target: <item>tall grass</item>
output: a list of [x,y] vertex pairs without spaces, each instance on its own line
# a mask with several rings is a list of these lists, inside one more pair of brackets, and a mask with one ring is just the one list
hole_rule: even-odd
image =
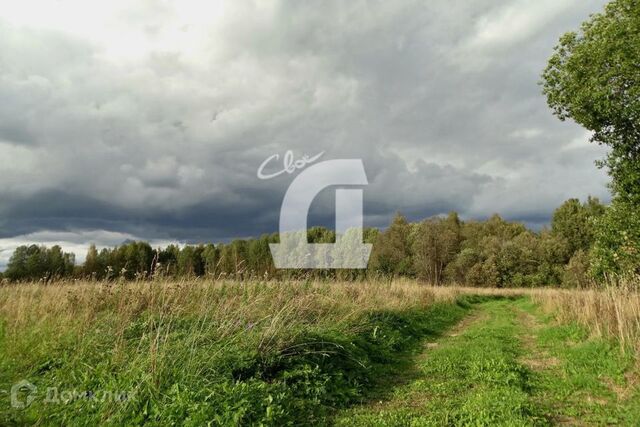
[[626,280],[600,288],[587,290],[536,289],[530,292],[533,299],[560,322],[576,322],[588,328],[593,335],[608,338],[616,339],[620,344],[623,350],[632,350],[640,357],[640,296],[637,278],[633,280]]
[[63,335],[72,329],[78,333],[94,327],[97,320],[108,321],[117,337],[121,337],[125,328],[143,313],[155,316],[158,321],[169,322],[173,319],[186,316],[199,318],[223,337],[234,332],[243,331],[249,324],[254,332],[258,330],[267,337],[288,329],[294,324],[331,324],[348,321],[363,312],[385,309],[402,310],[411,307],[425,307],[436,301],[453,301],[461,293],[457,288],[426,288],[410,281],[365,283],[287,282],[255,282],[185,280],[120,283],[98,282],[62,282],[49,285],[33,284],[6,285],[0,287],[0,317],[4,320],[7,337],[16,337],[26,330],[35,330],[39,328],[56,329]]
[[640,345],[640,294],[637,280],[590,290],[568,290],[549,288],[525,289],[504,289],[425,286],[411,280],[330,283],[317,281],[260,282],[216,281],[195,280],[167,281],[157,280],[126,283],[96,282],[60,282],[44,286],[40,284],[21,284],[0,286],[0,317],[6,342],[18,343],[27,335],[46,330],[49,338],[54,339],[91,330],[100,322],[108,324],[108,331],[120,344],[128,327],[141,316],[154,317],[154,331],[163,326],[170,328],[173,320],[186,317],[199,319],[197,334],[214,332],[221,339],[234,334],[252,333],[260,336],[261,347],[278,344],[276,337],[289,336],[301,325],[332,325],[348,323],[364,313],[382,310],[403,310],[419,307],[424,308],[438,301],[452,302],[462,294],[493,295],[528,295],[561,322],[575,321],[587,327],[596,335],[616,338],[625,346]]
[[470,295],[528,295],[561,321],[577,321],[595,334],[619,339],[623,347],[640,350],[640,296],[630,287],[582,291],[546,289],[498,289],[425,286],[410,280],[362,282],[268,281],[215,281],[196,280],[168,281],[157,280],[126,283],[78,282],[43,284],[20,284],[0,286],[0,394],[24,378],[37,384],[39,390],[53,386],[63,389],[126,391],[137,397],[125,402],[94,402],[78,399],[61,406],[45,405],[38,400],[24,412],[11,411],[6,398],[0,399],[0,425],[41,423],[48,424],[83,424],[76,418],[81,414],[85,424],[202,424],[213,419],[215,424],[277,424],[319,421],[326,410],[360,398],[376,377],[384,375],[382,369],[426,335],[440,332],[463,316],[468,308],[455,303]]
[[182,424],[186,418],[193,426],[212,419],[218,424],[248,424],[294,422],[301,417],[321,417],[322,410],[359,397],[376,374],[370,367],[391,362],[394,354],[442,322],[452,322],[464,314],[460,309],[424,314],[441,304],[453,307],[461,291],[454,289],[433,289],[410,282],[343,283],[297,282],[248,282],[194,280],[177,282],[95,283],[18,284],[0,287],[0,391],[25,378],[42,390],[53,386],[61,389],[124,391],[137,397],[131,401],[96,403],[79,399],[62,406],[46,405],[38,399],[27,411],[17,412],[0,407],[0,424],[27,424],[47,419],[55,424],[79,423],[74,417],[81,413],[88,426],[97,422]]

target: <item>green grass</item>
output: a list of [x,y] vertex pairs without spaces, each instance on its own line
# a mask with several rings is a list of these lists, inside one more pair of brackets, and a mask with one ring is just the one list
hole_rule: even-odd
[[579,422],[594,425],[640,425],[640,388],[635,355],[629,350],[623,352],[615,341],[589,337],[587,329],[576,324],[559,325],[544,317],[537,314],[535,306],[524,300],[519,306],[524,310],[537,316],[541,323],[536,342],[538,350],[559,362],[538,373],[535,398],[545,410],[549,418],[555,422],[575,423]]
[[496,299],[480,304],[475,310],[474,320],[458,334],[443,339],[427,348],[416,360],[416,372],[411,379],[381,399],[339,412],[335,419],[335,424],[347,426],[433,426],[454,425],[483,426],[520,426],[553,425],[564,423],[585,425],[640,425],[640,389],[633,383],[634,357],[631,353],[623,354],[615,343],[600,339],[590,339],[585,330],[575,325],[557,325],[541,315],[528,298],[513,299]]
[[337,421],[339,425],[379,426],[434,425],[532,425],[543,421],[542,415],[529,398],[532,385],[529,371],[517,361],[522,352],[517,337],[520,328],[511,310],[512,302],[506,298],[482,303],[477,309],[479,314],[472,324],[459,335],[443,339],[438,346],[429,350],[418,366],[420,375],[413,381],[397,389],[389,401],[349,410],[339,415]]
[[[271,425],[440,426],[444,425],[501,426],[553,425],[562,423],[596,425],[640,425],[640,394],[634,354],[621,352],[617,343],[589,337],[584,329],[573,324],[559,325],[541,313],[529,298],[462,296],[455,302],[435,302],[422,289],[378,288],[372,293],[359,288],[332,287],[256,286],[205,288],[161,292],[152,289],[128,288],[70,293],[71,303],[46,305],[56,312],[36,310],[0,319],[0,425],[192,425]],[[25,410],[10,407],[8,389],[23,378],[38,386],[37,399]],[[48,386],[62,391],[124,391],[128,396],[104,401],[76,394],[55,404],[44,402]],[[61,290],[37,290],[30,307],[48,292],[62,299]],[[373,295],[398,299],[397,305],[369,301]],[[375,309],[359,309],[364,297]]]
[[[240,332],[221,338],[204,327],[206,320],[186,314],[168,319],[159,314],[143,310],[127,324],[121,334],[113,334],[118,326],[106,311],[82,334],[72,331],[54,334],[45,326],[35,329],[24,328],[24,335],[12,338],[12,344],[21,346],[19,350],[7,348],[5,338],[0,343],[1,389],[6,390],[21,379],[27,379],[38,387],[37,399],[26,409],[11,409],[8,397],[2,399],[0,410],[0,425],[193,425],[282,425],[323,424],[334,410],[365,399],[379,388],[380,380],[399,372],[425,339],[435,339],[467,314],[475,298],[466,297],[455,303],[434,303],[426,309],[380,310],[362,314],[347,323],[329,324],[298,323],[295,330],[283,331],[276,344],[265,343],[264,331],[254,332],[253,324],[244,325]],[[105,401],[79,396],[57,403],[45,403],[46,389],[55,386],[58,390],[93,391],[126,391],[127,399]],[[159,341],[162,351],[157,351]]]

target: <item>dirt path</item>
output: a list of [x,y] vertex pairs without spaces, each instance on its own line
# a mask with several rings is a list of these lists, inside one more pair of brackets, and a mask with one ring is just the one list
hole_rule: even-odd
[[[337,425],[362,426],[516,425],[601,425],[605,424],[640,425],[640,390],[630,390],[624,379],[629,376],[623,357],[615,356],[614,350],[600,342],[594,342],[568,327],[545,323],[537,309],[528,299],[496,299],[478,304],[474,311],[438,340],[425,343],[422,352],[415,357],[411,376],[390,390],[385,399],[377,400],[340,412],[334,421]],[[624,387],[627,400],[622,402],[615,390]],[[584,341],[573,342],[578,338]]]
[[519,326],[516,314],[512,307],[513,301],[506,299],[499,299],[479,304],[474,311],[438,341],[426,344],[423,353],[416,357],[417,374],[412,381],[394,390],[389,399],[371,403],[343,412],[336,421],[338,425],[384,426],[427,425],[463,425],[467,424],[486,425],[504,424],[529,425],[541,414],[534,414],[528,406],[529,397],[526,391],[531,388],[526,374],[527,370],[518,360],[520,353],[520,342],[517,338],[523,328]]
[[543,326],[541,322],[533,315],[521,309],[515,309],[518,321],[522,326],[523,332],[520,336],[524,353],[519,360],[531,369],[535,371],[542,371],[546,369],[557,367],[560,362],[558,358],[552,356],[537,344],[537,334]]

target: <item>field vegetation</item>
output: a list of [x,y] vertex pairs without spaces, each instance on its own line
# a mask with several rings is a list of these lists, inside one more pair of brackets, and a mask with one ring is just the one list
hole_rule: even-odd
[[[8,399],[2,399],[1,425],[41,424],[46,425],[144,424],[233,425],[333,424],[356,413],[365,421],[378,419],[377,412],[367,415],[367,402],[394,399],[388,392],[414,386],[406,376],[422,365],[422,386],[436,387],[441,375],[467,375],[468,371],[446,373],[438,370],[459,362],[446,360],[449,346],[458,358],[496,363],[516,364],[498,372],[507,378],[486,379],[489,385],[496,381],[518,388],[517,401],[507,400],[499,414],[474,391],[467,392],[469,411],[484,410],[493,415],[484,421],[552,422],[550,409],[522,384],[512,379],[535,371],[519,361],[529,327],[515,314],[530,308],[550,327],[567,324],[577,344],[604,346],[617,372],[612,384],[629,390],[630,399],[635,399],[636,349],[640,328],[640,301],[621,291],[579,291],[445,287],[431,287],[409,280],[368,282],[272,281],[156,281],[126,282],[84,282],[6,285],[0,288],[0,389],[7,390],[24,378],[37,387],[36,398],[27,409],[10,408]],[[426,418],[420,412],[392,416],[415,418],[436,426],[446,419],[469,420],[459,410],[461,382],[441,389],[451,399],[428,407],[442,409]],[[601,385],[599,365],[583,368]],[[513,395],[511,388],[488,389],[483,392]],[[567,410],[589,415],[591,410],[567,404]],[[119,393],[120,399],[98,399],[105,392]],[[433,390],[411,391],[411,395],[429,397]],[[425,342],[442,343],[442,349],[425,348]],[[481,366],[478,375],[494,375]]]

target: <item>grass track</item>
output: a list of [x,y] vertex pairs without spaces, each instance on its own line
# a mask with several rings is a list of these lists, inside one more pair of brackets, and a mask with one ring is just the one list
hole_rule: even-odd
[[478,304],[473,313],[443,339],[425,345],[423,351],[414,361],[414,368],[402,384],[389,390],[386,396],[339,413],[334,421],[339,426],[399,426],[484,425],[522,426],[535,425],[640,425],[640,395],[633,373],[633,357],[624,355],[610,342],[589,338],[584,330],[574,325],[558,326],[543,317],[528,298],[499,298]]
[[[475,295],[483,290],[430,289],[412,284],[387,285],[265,284],[222,284],[216,286],[139,284],[134,286],[27,287],[0,289],[0,401],[0,425],[323,425],[327,424],[395,426],[448,425],[640,425],[640,382],[632,351],[622,354],[618,344],[589,337],[585,329],[574,324],[560,325],[546,318],[531,300],[512,293]],[[135,390],[135,398],[120,402],[76,398],[59,404],[43,403],[43,393],[49,386],[82,390]],[[24,410],[9,407],[8,389],[22,378],[38,385],[37,399]]]

